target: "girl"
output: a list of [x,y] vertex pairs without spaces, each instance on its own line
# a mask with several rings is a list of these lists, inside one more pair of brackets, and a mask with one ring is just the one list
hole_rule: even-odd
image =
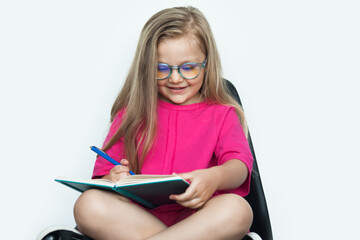
[[129,174],[129,169],[139,174],[177,174],[191,183],[185,193],[169,197],[177,203],[162,206],[151,210],[142,207],[120,195],[100,190],[90,190],[83,193],[74,205],[74,214],[77,225],[81,232],[95,239],[226,239],[241,239],[248,231],[252,222],[252,211],[249,205],[242,197],[248,194],[252,161],[252,157],[246,138],[247,129],[242,110],[235,100],[227,93],[224,80],[222,79],[220,61],[214,39],[208,23],[200,11],[192,7],[179,7],[163,10],[151,17],[142,29],[134,60],[123,87],[113,106],[111,114],[111,126],[103,148],[111,157],[121,162],[122,166],[115,166],[98,156],[96,161],[92,178],[107,178],[114,182]]

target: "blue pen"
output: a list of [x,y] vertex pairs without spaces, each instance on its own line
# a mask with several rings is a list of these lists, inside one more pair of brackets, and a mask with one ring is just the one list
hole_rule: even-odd
[[[110,162],[115,165],[123,165],[113,159],[107,154],[105,152],[94,146],[91,146],[90,149],[95,152],[102,157]],[[133,173],[130,169],[129,171],[130,175],[135,175],[135,173]]]

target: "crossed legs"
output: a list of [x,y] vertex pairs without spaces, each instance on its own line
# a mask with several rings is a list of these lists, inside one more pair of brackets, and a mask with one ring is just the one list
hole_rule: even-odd
[[139,239],[158,240],[204,239],[210,240],[228,239],[240,239],[246,234],[252,223],[252,210],[248,203],[242,198],[233,194],[226,194],[215,197],[211,199],[200,209],[194,214],[172,226],[168,227],[151,214],[118,194],[99,190],[88,190],[81,195],[74,206],[74,212],[75,220],[80,231],[92,238],[105,240],[110,239],[112,240],[117,239],[135,240]]

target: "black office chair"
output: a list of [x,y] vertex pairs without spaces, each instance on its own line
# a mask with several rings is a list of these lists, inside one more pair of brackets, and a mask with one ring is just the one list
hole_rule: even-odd
[[[250,192],[245,198],[251,206],[253,211],[253,222],[250,231],[255,233],[259,235],[262,240],[273,240],[270,221],[266,202],[265,197],[263,190],[259,172],[255,154],[250,134],[249,132],[248,140],[249,146],[253,156],[254,161],[253,164],[253,168],[251,176]],[[58,227],[53,229],[46,229],[39,235],[38,240],[61,240],[65,239],[84,240],[92,240],[85,236],[80,234],[76,229]],[[242,105],[240,98],[234,85],[228,80],[224,79],[229,93],[236,99],[239,104]],[[243,240],[250,240],[255,239],[250,236],[246,236]]]
[[[244,198],[248,201],[252,208],[254,216],[252,225],[249,231],[257,233],[263,240],[273,240],[270,221],[266,202],[259,171],[253,146],[250,134],[249,132],[248,140],[249,146],[253,156],[254,161],[253,164],[253,168],[251,176],[250,193]],[[234,85],[228,80],[224,79],[226,83],[229,92],[238,103],[242,106],[240,98]]]

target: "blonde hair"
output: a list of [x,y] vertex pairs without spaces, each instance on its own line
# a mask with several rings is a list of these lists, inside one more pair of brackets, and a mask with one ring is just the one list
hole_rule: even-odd
[[210,28],[209,24],[204,16],[197,8],[191,7],[177,7],[162,10],[154,15],[147,21],[142,30],[138,43],[134,59],[122,89],[115,101],[111,111],[111,122],[121,109],[126,109],[120,127],[103,149],[106,151],[123,136],[125,156],[129,160],[132,171],[140,173],[143,160],[151,148],[155,140],[157,131],[157,108],[158,94],[156,73],[157,55],[157,47],[162,40],[176,38],[184,35],[188,35],[194,38],[207,58],[207,64],[204,76],[204,82],[200,92],[203,98],[210,102],[233,106],[238,114],[245,133],[247,133],[247,127],[242,108],[231,96],[228,92],[225,81],[222,78],[222,73],[220,59],[212,32]]

